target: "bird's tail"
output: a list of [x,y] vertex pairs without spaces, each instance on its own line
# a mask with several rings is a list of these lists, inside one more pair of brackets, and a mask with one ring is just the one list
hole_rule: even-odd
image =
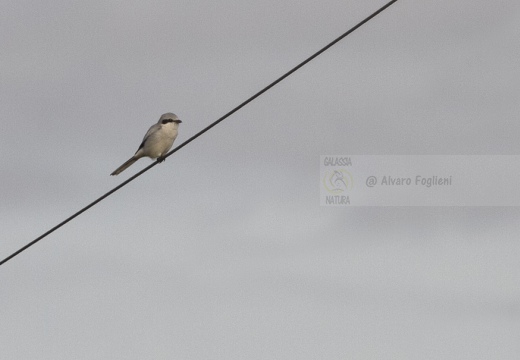
[[112,176],[117,175],[126,169],[138,160],[140,158],[132,157],[124,163],[113,172],[110,175]]

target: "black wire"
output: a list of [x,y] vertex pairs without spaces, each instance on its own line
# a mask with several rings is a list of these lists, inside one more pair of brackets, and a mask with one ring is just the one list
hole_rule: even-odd
[[[296,66],[252,96],[218,119],[205,128],[188,139],[168,153],[164,158],[165,159],[185,146],[206,132],[237,111],[289,76],[296,71],[321,54],[354,31],[376,16],[398,0],[392,0],[340,36],[318,51]],[[36,243],[84,212],[135,179],[159,163],[159,161],[156,161],[131,177],[119,185],[80,210],[49,230],[18,250],[1,261],[0,266]]]

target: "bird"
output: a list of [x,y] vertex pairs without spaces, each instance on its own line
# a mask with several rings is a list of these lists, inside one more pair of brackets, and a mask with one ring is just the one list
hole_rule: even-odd
[[119,174],[125,170],[139,159],[143,157],[149,157],[153,159],[157,158],[160,162],[164,161],[164,157],[171,148],[178,134],[178,130],[179,124],[183,122],[173,113],[166,113],[162,115],[157,123],[151,126],[145,135],[141,144],[136,152],[133,156],[109,175],[114,176]]

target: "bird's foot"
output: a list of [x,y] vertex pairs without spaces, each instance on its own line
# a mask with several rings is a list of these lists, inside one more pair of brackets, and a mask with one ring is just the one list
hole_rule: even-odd
[[161,156],[157,158],[157,160],[160,164],[161,163],[165,161],[165,157],[163,156]]

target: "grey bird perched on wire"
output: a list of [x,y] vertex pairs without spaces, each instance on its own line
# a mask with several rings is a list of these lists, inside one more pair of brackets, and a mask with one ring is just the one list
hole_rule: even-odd
[[134,155],[128,160],[109,175],[117,175],[126,169],[142,157],[149,157],[153,159],[157,158],[161,161],[171,148],[178,134],[178,130],[179,124],[183,122],[174,113],[166,113],[162,115],[157,123],[151,126],[145,135],[140,146]]

